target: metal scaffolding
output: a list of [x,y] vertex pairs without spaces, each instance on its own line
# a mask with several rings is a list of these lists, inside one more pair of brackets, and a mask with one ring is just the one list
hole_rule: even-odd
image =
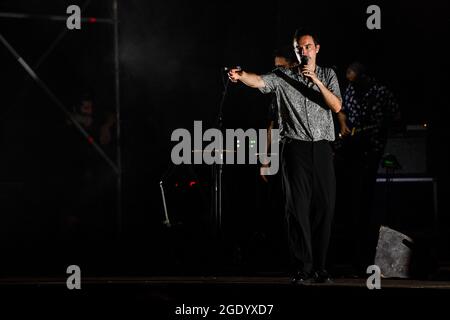
[[[89,134],[78,122],[73,116],[69,110],[51,90],[40,78],[35,70],[39,67],[68,31],[66,26],[62,31],[55,39],[46,51],[41,55],[36,64],[31,67],[19,54],[0,32],[0,41],[8,50],[29,75],[48,96],[71,121],[83,136],[93,147],[105,162],[109,165],[116,175],[117,179],[117,200],[116,229],[117,235],[119,238],[123,230],[122,205],[122,171],[121,148],[121,135],[120,126],[121,122],[120,113],[120,90],[119,39],[118,0],[112,0],[112,6],[113,18],[83,17],[80,18],[81,22],[88,23],[100,23],[109,24],[113,27],[114,45],[114,73],[115,77],[114,82],[115,94],[116,132],[116,158],[114,162],[93,139]],[[0,18],[9,19],[43,20],[52,21],[67,21],[68,16],[63,15],[35,14],[8,12],[0,12]],[[88,0],[81,6],[82,10],[88,6],[91,0]]]

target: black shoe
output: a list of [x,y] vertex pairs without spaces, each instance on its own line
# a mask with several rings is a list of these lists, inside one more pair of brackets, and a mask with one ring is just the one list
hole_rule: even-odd
[[314,274],[314,281],[317,283],[324,283],[328,284],[333,283],[333,281],[329,273],[325,270],[319,270],[321,271],[316,271]]
[[309,273],[308,273],[301,271],[297,271],[291,278],[291,283],[295,285],[306,285],[314,283],[314,277]]

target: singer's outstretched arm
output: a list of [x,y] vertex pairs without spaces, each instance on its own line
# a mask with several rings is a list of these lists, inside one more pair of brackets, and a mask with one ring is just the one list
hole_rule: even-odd
[[232,82],[236,82],[240,81],[247,85],[248,86],[254,88],[261,88],[265,87],[265,84],[263,80],[259,75],[252,73],[248,73],[239,69],[231,69],[228,74],[229,77]]

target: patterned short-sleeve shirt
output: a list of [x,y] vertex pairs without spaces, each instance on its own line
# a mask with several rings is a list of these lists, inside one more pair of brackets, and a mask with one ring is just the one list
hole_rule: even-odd
[[[305,141],[314,141],[325,140],[334,141],[335,138],[333,118],[331,110],[325,103],[318,87],[312,82],[297,72],[297,69],[278,68],[267,74],[261,76],[266,85],[259,90],[264,93],[274,92],[276,95],[276,104],[278,107],[278,121],[281,138],[287,137]],[[334,94],[341,100],[341,96],[338,81],[335,73],[331,68],[327,68],[316,66],[316,74],[320,81]]]

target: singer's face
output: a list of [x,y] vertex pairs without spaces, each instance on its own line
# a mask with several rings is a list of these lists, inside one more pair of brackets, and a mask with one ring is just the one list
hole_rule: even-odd
[[321,45],[315,45],[313,37],[312,37],[308,35],[300,37],[296,42],[294,39],[294,48],[297,58],[300,62],[301,58],[299,57],[304,56],[306,56],[310,59],[308,60],[315,63],[316,59],[316,56],[319,50],[320,46]]

